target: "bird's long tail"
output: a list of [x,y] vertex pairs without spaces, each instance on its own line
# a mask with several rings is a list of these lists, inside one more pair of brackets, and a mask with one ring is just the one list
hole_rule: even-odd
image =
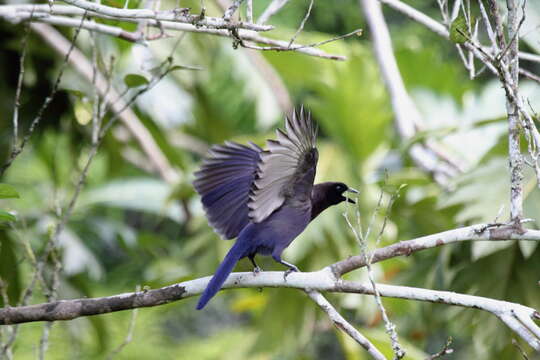
[[245,256],[245,253],[247,242],[243,241],[239,238],[227,254],[219,266],[200,298],[196,308],[198,310],[202,309],[217,292],[218,292],[238,261]]

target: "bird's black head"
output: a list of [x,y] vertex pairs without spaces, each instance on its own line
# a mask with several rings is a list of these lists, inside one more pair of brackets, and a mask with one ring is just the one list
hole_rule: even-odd
[[341,182],[328,182],[324,189],[325,191],[325,196],[329,201],[333,205],[337,204],[343,201],[346,201],[351,203],[356,204],[355,200],[344,195],[345,192],[358,193],[358,191],[349,187],[345,184]]
[[349,187],[345,184],[341,182],[327,182],[314,185],[312,195],[312,219],[316,217],[321,212],[327,208],[345,201],[356,204],[355,200],[344,195],[345,192],[358,193],[358,191]]

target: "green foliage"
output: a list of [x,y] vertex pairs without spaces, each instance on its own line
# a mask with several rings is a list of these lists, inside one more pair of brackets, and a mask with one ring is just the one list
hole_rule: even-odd
[[461,14],[451,23],[450,28],[450,40],[457,44],[461,44],[466,42],[470,39],[471,35],[468,29],[465,17]]
[[[423,130],[405,144],[393,129],[391,106],[367,36],[326,44],[322,49],[349,57],[347,62],[336,62],[289,52],[265,52],[258,54],[283,81],[294,104],[305,104],[320,126],[317,182],[339,179],[361,190],[359,209],[364,230],[369,222],[381,195],[385,205],[398,187],[407,184],[392,208],[380,246],[481,221],[493,221],[508,198],[504,103],[500,87],[482,78],[472,82],[452,47],[421,27],[388,13],[398,64],[406,85],[426,121]],[[173,70],[204,69],[200,71],[174,71],[132,107],[144,128],[181,178],[175,185],[161,181],[142,147],[120,125],[107,135],[92,165],[72,215],[59,241],[63,270],[59,298],[104,296],[133,290],[137,285],[152,288],[212,274],[232,243],[220,240],[208,225],[191,183],[201,158],[191,145],[253,140],[261,145],[282,122],[276,99],[254,59],[243,50],[233,50],[229,40],[188,34],[172,56],[176,65]],[[360,346],[334,328],[325,315],[301,293],[290,289],[244,289],[220,293],[203,312],[194,312],[195,298],[138,312],[133,340],[117,357],[121,359],[367,359]],[[16,304],[33,271],[31,251],[40,254],[58,220],[58,209],[67,206],[90,148],[91,89],[69,70],[61,93],[26,148],[0,183],[1,220],[7,222],[0,230],[0,276],[8,285],[9,302]],[[489,296],[539,307],[536,284],[539,267],[537,242],[478,242],[428,250],[374,265],[377,281]],[[423,359],[441,349],[449,335],[454,338],[455,358],[515,359],[517,352],[505,327],[486,314],[434,304],[383,299],[410,359]],[[132,312],[122,312],[55,324],[51,334],[49,357],[56,359],[102,359],[124,340]],[[306,271],[314,271],[360,251],[341,214],[356,212],[352,205],[342,204],[323,213],[286,251],[283,257]],[[318,3],[297,42],[310,44],[363,26],[357,0],[343,0],[339,6],[331,2]],[[27,129],[35,110],[48,93],[58,58],[31,38],[22,100],[21,129]],[[390,356],[389,340],[372,297],[349,294],[328,294],[328,298],[360,331]],[[465,164],[465,171],[443,190],[406,155],[412,144],[434,139],[451,155]],[[129,75],[115,80],[133,92],[150,82],[132,54],[133,44],[97,36],[104,59],[114,53],[118,73]],[[0,106],[4,114],[11,113],[16,79],[8,68],[17,61],[18,41],[4,42],[0,72],[7,80],[0,84]],[[288,2],[284,11],[270,21],[284,33],[269,35],[285,39],[293,35],[309,2]],[[34,358],[42,324],[21,325],[15,349],[16,359]],[[540,191],[534,188],[532,173],[525,174],[525,214],[540,225]],[[160,61],[169,57],[176,39],[148,43],[149,49]],[[523,82],[524,93],[536,107],[538,89]],[[385,206],[373,216],[373,235],[382,227]],[[416,1],[415,5],[430,15],[438,15],[437,5]],[[264,270],[283,270],[269,258],[258,259]],[[8,121],[0,122],[1,139],[10,139],[12,130]],[[465,25],[458,18],[452,25],[453,41],[464,41],[455,33]],[[364,269],[347,275],[347,280],[367,281]],[[251,271],[250,261],[242,260],[236,270]],[[11,29],[0,29],[7,40],[18,37]],[[192,0],[183,4],[197,11],[202,3]],[[256,15],[269,3],[255,1]],[[175,137],[180,133],[189,134],[191,143]],[[7,153],[9,141],[0,142],[2,153]],[[46,301],[37,291],[31,302]],[[107,0],[106,5],[122,7],[123,3]],[[163,106],[180,103],[184,106],[172,110]],[[167,101],[151,103],[150,95]],[[507,220],[507,206],[498,217]],[[170,122],[158,120],[166,112]],[[89,45],[83,37],[81,48]]]
[[18,258],[18,250],[15,243],[8,235],[5,229],[0,228],[0,279],[3,283],[4,289],[7,293],[10,304],[5,304],[2,298],[0,296],[0,303],[3,307],[8,305],[15,306],[18,302],[20,298],[21,288],[21,275],[19,270],[17,258]]
[[129,74],[124,77],[124,81],[125,85],[129,88],[133,88],[142,86],[147,85],[149,84],[149,80],[144,76],[137,74]]
[[16,198],[20,197],[16,189],[12,186],[8,184],[4,184],[0,183],[0,199]]

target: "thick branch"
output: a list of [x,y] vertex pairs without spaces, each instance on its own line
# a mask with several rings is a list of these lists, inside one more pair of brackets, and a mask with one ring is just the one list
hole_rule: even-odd
[[[513,97],[507,96],[506,106],[507,110],[509,126],[509,161],[511,186],[510,213],[511,219],[515,221],[517,226],[523,216],[523,161],[520,149],[520,117],[518,104]],[[508,12],[508,38],[510,43],[506,58],[506,64],[508,64],[511,80],[510,86],[515,96],[518,97],[519,65],[518,51],[519,35],[519,21],[518,17],[517,4],[515,0],[507,0]],[[501,15],[497,13],[497,18]]]
[[[206,277],[173,285],[158,289],[99,298],[66,300],[36,305],[0,309],[0,324],[8,324],[41,321],[70,320],[79,317],[137,308],[155,306],[201,294],[211,277]],[[531,319],[540,319],[540,315],[536,310],[521,305],[493,299],[442,291],[436,291],[406,287],[376,284],[381,296],[442,303],[485,310],[497,316],[534,348],[540,350],[540,343],[538,337],[540,330]],[[285,280],[282,272],[265,272],[255,275],[251,273],[233,273],[226,282],[223,288],[266,287],[283,287],[296,288],[308,291],[352,292],[364,294],[372,294],[374,288],[369,284],[355,283],[341,280],[340,275],[359,268],[365,265],[363,256],[354,256],[316,272],[290,274]],[[463,241],[494,240],[502,240],[506,239],[540,241],[540,230],[527,230],[520,232],[510,225],[481,224],[444,232],[402,242],[376,250],[373,254],[373,262],[403,255],[409,255],[414,252],[447,244]]]
[[[106,313],[136,308],[156,306],[198,295],[202,292],[210,279],[209,277],[199,279],[172,285],[158,289],[98,298],[66,300],[43,304],[20,307],[9,307],[0,309],[0,325],[28,322],[70,320],[79,317]],[[445,291],[438,291],[408,287],[376,284],[381,296],[454,305],[487,311],[500,318],[535,349],[540,350],[540,341],[536,335],[540,330],[531,319],[540,319],[540,313],[533,309],[519,304],[476,296],[461,294]],[[341,292],[373,295],[372,285],[336,279],[329,267],[317,272],[293,273],[284,279],[283,272],[241,273],[232,273],[223,286],[224,289],[240,288],[283,287],[322,292]]]
[[[468,241],[482,241],[517,240],[540,241],[540,230],[533,230],[525,229],[524,232],[518,231],[511,225],[487,224],[480,224],[446,231],[406,241],[401,241],[392,245],[372,251],[372,263],[403,255],[408,256],[413,253],[422,250],[459,242]],[[336,263],[331,266],[337,277],[366,265],[363,256],[357,255]]]

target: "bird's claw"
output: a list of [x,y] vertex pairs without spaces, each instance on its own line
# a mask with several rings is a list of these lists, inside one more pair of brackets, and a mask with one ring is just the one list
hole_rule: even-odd
[[292,266],[287,270],[285,271],[284,276],[284,280],[286,281],[287,276],[293,272],[300,272],[300,271],[297,266]]
[[255,267],[254,267],[253,271],[253,275],[256,276],[263,270],[258,266],[257,266]]

